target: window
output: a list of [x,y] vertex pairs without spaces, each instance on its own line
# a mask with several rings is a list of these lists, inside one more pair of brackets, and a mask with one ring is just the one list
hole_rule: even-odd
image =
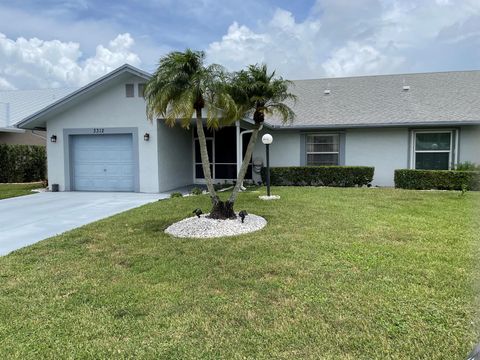
[[126,84],[125,87],[126,97],[134,97],[134,84]]
[[339,165],[339,134],[317,134],[313,135],[306,135],[306,165]]
[[434,170],[447,170],[451,169],[453,148],[453,131],[419,131],[414,133],[413,144],[413,164],[415,169]]
[[138,86],[138,97],[142,97],[144,96],[145,84],[143,83],[139,83]]

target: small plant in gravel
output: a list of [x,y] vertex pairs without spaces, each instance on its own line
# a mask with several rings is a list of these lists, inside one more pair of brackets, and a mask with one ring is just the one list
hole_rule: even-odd
[[170,194],[170,198],[174,198],[183,197],[182,193],[178,192],[174,192]]
[[195,209],[192,213],[194,214],[199,218],[201,217],[199,216],[203,214],[203,213],[201,209],[199,208]]

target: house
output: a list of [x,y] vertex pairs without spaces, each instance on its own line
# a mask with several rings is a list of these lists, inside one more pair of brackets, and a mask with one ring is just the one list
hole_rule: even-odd
[[72,88],[60,89],[19,90],[14,90],[0,91],[0,144],[46,145],[45,135],[44,131],[19,129],[15,124],[27,116],[32,114],[42,109],[53,102],[76,90]]
[[[394,169],[407,168],[436,169],[453,169],[458,163],[467,161],[480,163],[480,71],[460,71],[454,72],[372,76],[295,81],[292,90],[299,97],[294,109],[297,115],[295,122],[286,125],[273,118],[268,118],[261,133],[272,133],[271,166],[318,165],[362,165],[375,167],[374,185],[393,186]],[[20,129],[46,131],[49,184],[59,184],[59,190],[160,192],[204,181],[195,129],[169,128],[161,120],[147,121],[145,102],[142,96],[144,84],[152,75],[128,65],[124,65],[108,74],[25,117],[18,125]],[[248,118],[233,126],[207,132],[207,144],[215,179],[220,182],[234,179],[250,135],[251,123]],[[247,177],[257,181],[266,150],[259,139],[254,152],[253,161]]]

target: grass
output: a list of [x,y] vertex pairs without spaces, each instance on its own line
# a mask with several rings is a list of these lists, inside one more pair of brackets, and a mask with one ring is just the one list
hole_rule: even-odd
[[31,190],[44,187],[41,182],[35,182],[33,183],[20,183],[16,184],[2,183],[0,185],[0,200],[3,199],[20,196],[31,194],[33,193]]
[[66,357],[76,358],[253,359],[341,359],[463,359],[478,339],[478,268],[480,222],[475,209],[480,193],[436,192],[383,189],[274,188],[273,192],[283,197],[276,202],[261,202],[254,192],[241,194],[237,208],[264,216],[270,222],[264,230],[249,235],[208,240],[174,239],[162,233],[169,224],[188,216],[194,208],[209,209],[207,196],[170,199],[151,204],[78,229],[18,251],[0,259],[0,354],[2,358],[28,359]]

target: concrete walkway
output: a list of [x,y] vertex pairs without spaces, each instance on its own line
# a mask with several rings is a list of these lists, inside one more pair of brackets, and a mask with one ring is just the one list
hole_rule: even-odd
[[5,255],[12,251],[75,228],[124,211],[161,199],[169,198],[169,194],[118,193],[88,192],[44,192],[25,196],[0,200],[0,255]]

